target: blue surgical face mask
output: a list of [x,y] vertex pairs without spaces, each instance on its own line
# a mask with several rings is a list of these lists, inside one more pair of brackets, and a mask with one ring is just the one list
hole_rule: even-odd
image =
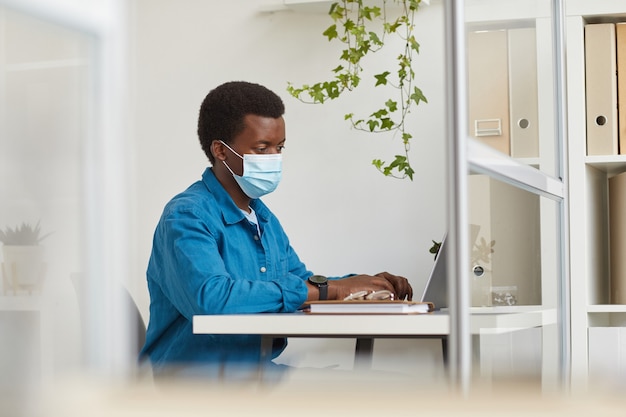
[[282,154],[245,154],[242,156],[235,151],[228,145],[222,141],[219,141],[243,160],[243,176],[236,175],[227,164],[223,161],[224,164],[231,173],[243,192],[250,198],[259,198],[275,190],[280,182],[282,175]]

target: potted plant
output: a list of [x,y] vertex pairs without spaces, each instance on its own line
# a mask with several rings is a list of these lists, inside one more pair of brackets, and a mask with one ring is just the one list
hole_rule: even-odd
[[[371,162],[380,172],[387,176],[412,179],[414,172],[409,160],[410,141],[414,137],[407,129],[405,122],[411,110],[421,103],[427,103],[426,97],[415,84],[414,55],[419,53],[419,44],[414,36],[414,17],[419,8],[421,0],[379,0],[372,6],[363,0],[339,0],[331,4],[328,14],[333,23],[322,34],[330,41],[339,41],[345,46],[338,59],[338,64],[332,71],[333,75],[330,80],[322,81],[297,87],[289,81],[287,90],[292,96],[304,102],[320,104],[338,98],[343,94],[365,84],[380,88],[385,88],[389,91],[390,97],[377,105],[369,115],[361,117],[351,113],[344,114],[345,120],[349,121],[353,128],[371,133],[391,132],[400,136],[403,146],[403,154],[396,155],[390,163],[377,158]],[[362,83],[363,67],[367,57],[383,49],[388,38],[393,35],[398,36],[401,40],[396,59],[380,72],[376,73],[368,82]]]
[[3,244],[3,262],[2,266],[3,274],[3,290],[4,294],[11,290],[15,296],[18,290],[25,289],[30,295],[35,290],[40,288],[45,271],[44,252],[44,246],[40,246],[40,242],[50,234],[40,235],[41,230],[39,221],[35,226],[24,222],[22,224],[13,228],[7,226],[4,230],[0,230],[0,240]]

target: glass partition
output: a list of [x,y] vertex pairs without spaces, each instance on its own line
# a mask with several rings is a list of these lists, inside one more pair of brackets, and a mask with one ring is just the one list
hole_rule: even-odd
[[471,175],[468,182],[470,235],[470,277],[472,281],[471,306],[493,306],[542,305],[541,282],[542,275],[540,198],[539,196],[484,175]]
[[[474,357],[480,360],[479,374],[527,378],[529,372],[546,386],[557,386],[564,381],[568,357],[566,293],[566,238],[565,215],[567,207],[563,151],[564,143],[564,111],[562,61],[562,28],[563,10],[561,2],[548,0],[532,2],[466,0],[464,6],[464,37],[467,68],[461,79],[466,83],[458,88],[467,92],[467,109],[456,120],[468,133],[458,141],[467,147],[466,161],[470,175],[451,184],[462,197],[458,207],[457,219],[466,219],[467,230],[457,234],[464,239],[459,245],[467,255],[470,314],[474,324],[476,314],[501,312],[524,315],[532,310],[541,319],[510,327],[503,321],[496,329],[481,328],[479,339],[473,338]],[[493,346],[508,347],[505,363],[500,363],[502,353]],[[528,367],[519,367],[513,358],[520,354],[520,363],[528,362]]]
[[474,342],[475,357],[480,359],[479,376],[484,377],[522,378],[526,381],[536,381],[551,386],[558,386],[560,345],[558,341],[557,324],[558,279],[560,267],[559,234],[559,203],[551,199],[514,186],[485,175],[470,175],[468,179],[469,248],[470,252],[470,295],[473,315],[491,313],[518,314],[518,320],[511,329],[504,322],[496,328],[481,328],[478,339]]
[[95,9],[91,3],[38,1],[22,2],[0,1],[0,231],[1,290],[0,295],[0,331],[5,348],[0,358],[0,405],[13,416],[39,412],[37,396],[48,382],[80,370],[95,370],[111,373],[116,361],[128,364],[131,354],[125,321],[127,312],[111,289],[123,282],[125,276],[123,256],[127,256],[127,231],[119,233],[125,222],[118,209],[123,201],[125,161],[118,145],[123,142],[119,120],[123,116],[116,92],[123,87],[113,57],[124,52],[112,43],[112,22],[121,22],[112,1],[103,2]]
[[469,136],[524,164],[537,168],[549,175],[558,176],[558,143],[555,132],[554,64],[552,10],[550,0],[532,2],[467,0],[465,10],[466,24],[468,99],[468,132]]
[[81,365],[81,314],[77,289],[77,272],[84,270],[85,246],[84,144],[88,135],[90,110],[93,102],[90,96],[90,60],[94,40],[90,36],[9,8],[0,8],[0,142],[0,226],[2,230],[2,292],[0,296],[0,330],[5,348],[12,353],[0,356],[0,392],[14,392],[0,403],[16,401],[42,379],[73,370]]

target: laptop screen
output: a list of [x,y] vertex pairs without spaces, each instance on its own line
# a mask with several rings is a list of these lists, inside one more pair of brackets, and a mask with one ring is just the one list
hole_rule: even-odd
[[425,287],[420,301],[433,302],[436,310],[448,307],[447,269],[447,252],[446,236],[444,235],[429,278]]

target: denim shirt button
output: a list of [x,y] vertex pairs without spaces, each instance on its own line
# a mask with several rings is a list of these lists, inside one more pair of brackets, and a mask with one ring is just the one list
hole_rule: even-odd
[[259,236],[258,235],[254,235],[254,240],[257,241],[259,240]]
[[260,270],[260,272],[265,273],[266,271],[266,267],[261,267]]

